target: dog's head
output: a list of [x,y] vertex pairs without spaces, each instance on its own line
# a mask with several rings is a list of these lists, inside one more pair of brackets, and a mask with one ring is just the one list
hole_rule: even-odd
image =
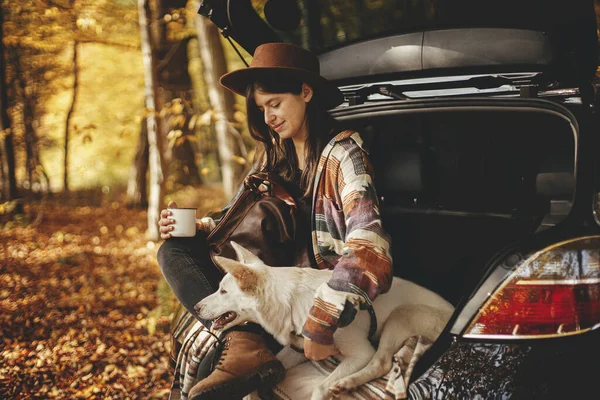
[[259,258],[237,243],[232,241],[231,244],[237,254],[237,260],[228,259],[219,256],[215,257],[215,262],[227,272],[221,282],[217,291],[196,304],[194,308],[200,318],[213,321],[212,329],[224,330],[245,322],[257,322],[256,317],[260,303],[260,291],[269,269]]

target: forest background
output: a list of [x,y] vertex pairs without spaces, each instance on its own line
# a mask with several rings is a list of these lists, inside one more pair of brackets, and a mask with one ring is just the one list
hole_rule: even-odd
[[[253,143],[245,128],[243,100],[218,86],[218,77],[229,69],[244,67],[242,60],[213,24],[198,15],[199,0],[1,0],[0,103],[1,116],[0,153],[0,398],[101,398],[130,399],[167,398],[171,377],[168,361],[169,341],[168,332],[175,301],[156,264],[158,210],[173,199],[181,206],[198,207],[198,216],[221,207],[237,186],[252,157]],[[242,54],[249,62],[250,56],[241,49]]]
[[[156,252],[160,244],[156,223],[159,209],[173,199],[182,207],[198,207],[198,216],[219,208],[230,198],[251,162],[254,143],[247,132],[243,100],[217,85],[220,74],[245,66],[240,57],[213,24],[198,15],[199,0],[0,0],[0,399],[56,398],[65,399],[146,399],[167,397],[172,376],[169,370],[169,326],[176,302],[156,263]],[[251,58],[238,46],[244,60]]]

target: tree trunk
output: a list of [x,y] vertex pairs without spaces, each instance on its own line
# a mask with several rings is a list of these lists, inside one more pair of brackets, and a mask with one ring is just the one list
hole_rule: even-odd
[[[194,186],[202,183],[196,161],[196,149],[195,144],[196,138],[194,130],[189,128],[189,116],[185,115],[184,125],[178,128],[183,134],[176,140],[172,150],[172,157],[168,172],[169,180],[176,184],[185,185],[190,185]],[[169,128],[177,130],[178,127],[171,127]]]
[[69,158],[68,160],[69,152],[70,122],[75,109],[78,93],[79,74],[78,67],[78,42],[74,40],[73,49],[73,55],[72,59],[73,67],[73,88],[72,101],[69,110],[67,114],[65,131],[64,152],[64,166],[63,185],[63,189],[66,193],[69,191],[68,180]]
[[[187,45],[188,49],[188,71],[192,86],[191,101],[195,116],[194,132],[199,141],[196,144],[196,151],[201,160],[207,165],[204,161],[209,158],[217,157],[216,139],[214,135],[213,129],[207,129],[198,122],[201,115],[210,108],[210,103],[208,99],[208,95],[202,74],[203,69],[199,43],[196,36],[190,38]],[[196,31],[196,18],[199,5],[198,0],[189,0],[187,7],[186,20],[187,28],[192,31]]]
[[130,207],[138,207],[145,208],[148,206],[147,185],[146,172],[147,174],[149,159],[148,134],[148,125],[147,118],[143,118],[141,124],[140,135],[138,141],[134,163],[131,168],[128,182],[127,195],[127,205]]
[[157,222],[159,218],[159,214],[161,205],[162,193],[163,172],[161,157],[160,134],[157,122],[159,99],[157,87],[156,67],[156,63],[153,57],[149,34],[149,23],[148,25],[149,6],[146,0],[138,0],[139,21],[141,36],[141,45],[145,79],[145,104],[147,111],[147,125],[149,152],[149,168],[150,182],[147,219],[148,223],[147,237],[151,240],[159,240],[159,234]]
[[39,148],[39,140],[34,122],[36,120],[35,113],[35,101],[31,98],[25,95],[23,99],[23,114],[26,155],[26,161],[27,171],[30,188],[33,192],[35,182],[40,184],[40,190],[45,192],[49,191],[50,185],[49,179],[41,162]]
[[10,120],[8,114],[8,100],[6,80],[6,71],[4,55],[3,34],[3,11],[0,4],[0,129],[4,134],[4,147],[6,167],[0,165],[6,173],[6,181],[2,181],[6,188],[5,192],[7,200],[11,200],[18,197],[16,181],[15,166],[15,160],[13,140],[13,134],[11,128]]
[[235,136],[231,134],[229,121],[233,119],[234,98],[232,93],[223,88],[219,83],[219,77],[227,72],[227,66],[217,27],[201,16],[197,16],[196,23],[198,40],[202,59],[204,77],[212,109],[216,117],[215,126],[224,192],[226,199],[232,198],[239,184],[245,167],[235,160],[240,156],[239,144]]

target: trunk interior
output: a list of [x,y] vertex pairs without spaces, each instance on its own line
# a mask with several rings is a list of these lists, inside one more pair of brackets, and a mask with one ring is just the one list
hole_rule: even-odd
[[435,106],[403,108],[386,106],[384,111],[378,112],[376,107],[363,106],[336,117],[344,126],[361,132],[371,157],[384,227],[391,236],[394,275],[414,281],[438,293],[456,306],[462,296],[468,296],[482,275],[487,262],[497,251],[523,237],[554,226],[566,217],[573,201],[577,126],[569,112],[545,102],[538,104],[504,101],[496,106],[483,106],[463,101],[460,106],[439,103]]

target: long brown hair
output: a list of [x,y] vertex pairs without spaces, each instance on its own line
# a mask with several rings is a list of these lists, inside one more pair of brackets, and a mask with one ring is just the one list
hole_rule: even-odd
[[[256,73],[254,79],[248,86],[246,93],[246,102],[248,123],[251,136],[264,146],[265,159],[263,170],[269,172],[275,172],[288,182],[293,182],[299,170],[297,156],[292,139],[283,139],[265,123],[263,114],[258,108],[254,99],[254,91],[259,90],[266,93],[288,93],[299,95],[302,90],[302,81],[295,79],[284,74],[272,72],[268,74]],[[300,189],[303,197],[310,196],[320,156],[322,151],[334,132],[335,123],[322,102],[317,88],[313,88],[313,96],[307,104],[305,119],[308,133],[305,149],[307,155],[305,166],[300,179]]]

